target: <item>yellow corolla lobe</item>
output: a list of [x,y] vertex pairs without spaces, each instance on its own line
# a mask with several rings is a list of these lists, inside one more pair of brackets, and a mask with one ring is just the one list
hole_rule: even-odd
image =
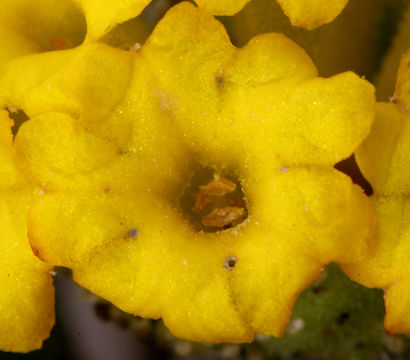
[[389,103],[381,103],[377,104],[376,118],[369,136],[358,149],[356,153],[357,160],[360,168],[373,187],[374,193],[372,201],[378,217],[376,240],[370,259],[361,263],[346,266],[345,271],[355,280],[367,286],[385,289],[385,303],[386,309],[385,326],[388,331],[394,333],[410,333],[410,316],[408,310],[410,302],[409,264],[410,256],[410,178],[409,170],[410,164],[410,139],[409,92],[410,76],[409,67],[410,51],[403,58],[399,70],[394,99],[397,104]]
[[[24,68],[29,84],[22,77],[22,63],[11,62],[3,79],[6,89],[0,92],[0,102],[5,105],[14,104],[30,114],[31,119],[22,125],[16,138],[16,146],[24,168],[45,191],[40,201],[36,201],[30,212],[29,231],[32,244],[47,262],[70,267],[77,282],[130,313],[152,318],[161,318],[174,334],[185,339],[207,342],[250,342],[256,332],[280,336],[286,328],[294,300],[321,272],[328,262],[351,263],[365,259],[371,246],[374,218],[369,200],[348,177],[334,170],[333,164],[350,155],[369,132],[374,114],[374,89],[369,83],[350,72],[327,79],[318,78],[316,69],[305,52],[281,34],[259,35],[241,50],[233,47],[222,25],[212,16],[188,3],[182,3],[170,9],[141,50],[126,52],[101,44],[85,45],[61,55],[51,54],[42,68],[38,68],[39,58],[34,56],[25,59]],[[200,211],[195,215],[196,200],[202,196]],[[16,78],[25,91],[13,90]],[[194,218],[199,216],[198,224],[211,230],[195,227]]]
[[335,0],[331,1],[323,0],[277,0],[285,13],[289,18],[292,25],[305,28],[311,30],[319,26],[330,22],[336,18],[348,3],[348,0]]
[[86,19],[87,25],[87,41],[96,41],[104,35],[116,25],[139,15],[142,11],[152,0],[123,0],[119,1],[105,0],[75,0],[82,9]]
[[0,349],[5,351],[26,352],[40,348],[43,341],[47,338],[54,323],[54,289],[50,273],[52,267],[42,262],[33,255],[27,236],[27,217],[30,203],[33,197],[33,188],[25,183],[16,165],[11,132],[12,121],[8,117],[7,111],[1,109],[0,114],[0,268],[0,283],[2,288],[0,294]]

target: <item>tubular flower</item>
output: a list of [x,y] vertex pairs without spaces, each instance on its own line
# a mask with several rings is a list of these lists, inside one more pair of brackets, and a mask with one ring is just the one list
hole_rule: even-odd
[[399,70],[395,93],[397,105],[390,103],[381,103],[377,105],[376,119],[370,135],[357,151],[356,155],[360,168],[371,184],[374,190],[372,200],[378,216],[377,236],[375,245],[370,259],[360,264],[345,266],[345,271],[355,280],[369,287],[385,288],[385,303],[386,309],[385,326],[389,332],[398,333],[410,333],[410,317],[408,310],[410,299],[409,263],[410,259],[410,179],[409,171],[410,161],[410,66],[410,50],[402,60]]
[[15,165],[15,159],[10,128],[12,123],[8,116],[7,111],[1,109],[0,114],[0,246],[1,253],[0,260],[0,283],[2,288],[0,296],[0,350],[24,352],[40,348],[43,341],[49,334],[54,322],[54,289],[50,272],[52,268],[34,256],[27,237],[27,218],[30,202],[33,196],[33,188],[25,184]]
[[33,246],[48,263],[70,267],[77,282],[128,312],[146,317],[162,318],[173,333],[182,338],[207,342],[249,342],[255,332],[281,336],[286,327],[294,300],[321,272],[322,267],[332,261],[344,264],[366,259],[373,231],[373,213],[369,201],[348,177],[335,170],[333,164],[349,155],[367,135],[373,120],[374,98],[372,85],[352,73],[344,73],[328,79],[318,78],[316,69],[304,51],[280,34],[266,34],[256,37],[240,50],[232,46],[222,25],[210,15],[188,3],[182,3],[169,10],[141,50],[125,52],[99,43],[57,53],[34,55],[9,64],[6,74],[1,80],[0,103],[23,109],[30,118],[19,130],[15,143],[24,161],[24,168],[44,190],[44,194],[34,205],[30,213],[29,234]]
[[0,69],[8,61],[14,58],[32,53],[35,53],[65,48],[72,47],[81,43],[85,33],[85,26],[84,19],[79,9],[69,0],[2,0],[1,4],[0,21]]

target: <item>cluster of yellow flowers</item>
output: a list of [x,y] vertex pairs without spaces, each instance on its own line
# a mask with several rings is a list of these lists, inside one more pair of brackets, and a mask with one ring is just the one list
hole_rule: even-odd
[[[375,103],[374,86],[351,71],[323,79],[304,50],[280,33],[259,34],[240,49],[232,45],[223,25],[213,16],[236,14],[249,0],[198,0],[196,5],[185,1],[170,8],[144,45],[126,51],[98,42],[114,26],[136,16],[149,4],[150,0],[76,0],[76,5],[67,0],[3,0],[0,18],[0,235],[0,349],[23,352],[38,348],[48,335],[54,321],[53,265],[69,267],[76,282],[131,314],[162,320],[177,337],[204,342],[248,342],[256,332],[280,337],[286,328],[295,298],[316,279],[327,264],[335,261],[356,282],[386,290],[386,327],[390,332],[410,333],[410,73],[410,51],[401,61],[395,93],[391,103]],[[348,0],[277,0],[294,25],[311,29],[332,20],[342,11]],[[349,177],[334,169],[334,164],[354,153],[364,175],[371,184],[375,194],[369,199]],[[28,118],[17,130],[11,119],[24,113]]]

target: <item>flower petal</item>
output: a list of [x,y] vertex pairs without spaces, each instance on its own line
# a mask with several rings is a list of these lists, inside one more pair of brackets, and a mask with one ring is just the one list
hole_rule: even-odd
[[389,195],[395,193],[405,193],[409,191],[410,187],[410,179],[407,175],[408,165],[410,162],[409,148],[406,139],[410,139],[410,127],[406,124],[410,121],[394,104],[378,103],[377,106],[376,118],[371,131],[371,135],[363,143],[357,151],[357,160],[361,170],[372,186],[374,191],[378,194]]
[[335,0],[331,1],[321,0],[277,0],[293,25],[305,28],[310,30],[327,23],[331,22],[335,17],[339,15],[348,2],[348,0]]
[[106,34],[112,27],[116,25],[139,15],[142,11],[152,0],[123,0],[119,1],[103,0],[75,0],[81,7],[85,15],[87,23],[87,41],[94,41]]
[[410,318],[408,308],[410,302],[409,293],[409,287],[410,285],[408,279],[404,278],[390,285],[385,291],[385,299],[386,315],[384,324],[387,331],[391,333],[410,333]]
[[354,280],[367,286],[372,287],[386,288],[400,277],[402,277],[403,269],[407,272],[407,268],[409,248],[409,238],[408,234],[410,214],[410,203],[404,198],[378,197],[373,199],[373,204],[378,217],[378,222],[376,230],[376,238],[374,247],[371,253],[371,257],[367,260],[357,264],[344,265],[343,270]]
[[67,178],[86,174],[110,162],[119,150],[117,145],[109,140],[98,137],[89,131],[75,125],[75,120],[69,116],[61,113],[48,113],[36,117],[22,125],[18,132],[22,135],[16,139],[16,147],[23,150],[18,152],[22,159],[34,173],[30,175],[37,179],[39,185],[48,190],[54,189],[57,183],[60,187],[64,183],[68,185]]
[[230,280],[232,289],[232,297],[238,309],[250,327],[253,333],[261,333],[276,336],[282,336],[287,326],[290,317],[293,304],[299,294],[319,276],[321,271],[321,264],[295,251],[290,251],[283,238],[278,235],[274,229],[261,226],[248,234],[252,241],[238,241],[235,251],[238,255],[238,260]]
[[23,182],[15,166],[15,160],[11,142],[12,137],[10,129],[11,122],[6,113],[3,109],[0,113],[0,151],[2,180],[0,186],[0,283],[2,287],[0,298],[0,349],[7,351],[27,352],[41,347],[43,340],[47,338],[54,323],[54,290],[50,273],[52,267],[42,262],[34,256],[29,244],[27,236],[27,216],[30,203],[33,197],[33,190]]
[[[3,88],[0,92],[0,102],[9,104],[16,108],[24,108],[27,115],[32,117],[48,109],[52,112],[58,111],[67,113],[76,118],[80,118],[91,123],[107,116],[122,98],[127,88],[132,67],[133,57],[131,53],[120,50],[101,44],[83,46],[76,49],[31,56],[18,59],[8,64],[2,79]],[[104,94],[95,90],[101,88],[106,83],[111,83],[113,92],[108,91]]]
[[289,111],[295,122],[300,124],[296,129],[307,139],[312,143],[327,161],[334,163],[346,158],[356,149],[369,132],[374,116],[374,105],[375,99],[373,86],[366,82],[353,73],[348,72],[326,79],[318,78],[308,82],[297,88],[292,98],[293,110]]
[[[269,173],[268,167],[253,169],[255,178],[262,179],[262,174],[270,174],[263,180],[259,180],[252,192],[252,196],[249,200],[252,205],[251,209],[260,222],[272,224],[271,236],[278,242],[289,243],[296,247],[297,251],[323,265],[333,261],[341,263],[359,262],[367,258],[372,242],[373,234],[373,226],[368,226],[374,222],[374,214],[369,202],[361,193],[361,189],[357,186],[352,186],[350,178],[336,171],[317,166],[295,167],[290,166],[284,173],[277,169],[276,174]],[[361,243],[356,242],[356,238],[367,239]],[[355,215],[359,213],[363,214],[360,218]]]
[[31,195],[30,191],[21,190],[14,194],[3,190],[0,194],[1,198],[0,203],[0,249],[2,255],[0,261],[0,278],[2,289],[0,299],[0,331],[2,335],[0,341],[0,349],[8,351],[27,352],[41,347],[43,340],[47,338],[54,323],[54,290],[50,273],[52,267],[43,263],[33,255],[26,234],[26,216]]
[[386,309],[385,326],[389,332],[410,332],[410,321],[405,310],[409,304],[408,270],[410,247],[410,178],[408,169],[410,165],[410,119],[406,108],[408,97],[407,81],[410,75],[407,69],[407,61],[405,56],[400,68],[396,91],[397,104],[378,104],[376,119],[369,136],[360,147],[356,154],[359,166],[374,188],[372,199],[378,218],[375,246],[371,254],[370,259],[359,264],[348,265],[344,269],[348,275],[357,281],[367,286],[384,288]]

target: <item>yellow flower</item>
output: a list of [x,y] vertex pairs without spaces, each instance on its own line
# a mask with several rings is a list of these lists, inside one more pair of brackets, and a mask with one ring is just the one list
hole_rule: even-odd
[[356,153],[358,163],[363,173],[374,189],[372,200],[378,216],[377,236],[371,259],[362,263],[346,266],[345,271],[355,280],[367,286],[385,289],[385,301],[386,309],[385,326],[390,333],[410,333],[410,315],[408,311],[410,300],[409,264],[410,258],[410,177],[409,173],[410,161],[410,64],[410,50],[401,62],[399,70],[395,93],[397,105],[390,103],[377,103],[376,119],[369,137],[365,141]]
[[49,334],[54,322],[54,290],[50,273],[52,267],[42,262],[33,255],[27,236],[27,217],[30,202],[33,196],[33,189],[25,183],[16,167],[10,127],[12,123],[5,110],[0,110],[0,254],[0,282],[1,286],[0,299],[0,350],[24,352],[40,348],[43,341]]
[[24,110],[30,118],[19,131],[15,142],[25,168],[45,192],[30,212],[29,232],[32,245],[48,263],[70,267],[77,282],[130,313],[146,317],[162,318],[173,333],[182,338],[207,342],[249,342],[255,332],[281,336],[286,327],[293,303],[300,292],[319,276],[324,265],[332,261],[344,264],[366,259],[373,231],[373,213],[369,201],[348,177],[333,169],[333,163],[349,156],[367,135],[373,120],[374,102],[373,86],[352,73],[344,73],[328,79],[318,78],[316,69],[304,51],[281,34],[266,34],[255,37],[241,50],[232,46],[222,24],[190,3],[181,3],[170,10],[141,50],[126,52],[100,44],[86,45],[62,52],[30,56],[10,63],[0,89],[0,104],[11,104]]
[[70,47],[81,43],[85,33],[85,26],[84,19],[80,11],[74,6],[70,0],[1,0],[0,25],[0,69],[8,61],[14,58],[32,53],[35,53]]

